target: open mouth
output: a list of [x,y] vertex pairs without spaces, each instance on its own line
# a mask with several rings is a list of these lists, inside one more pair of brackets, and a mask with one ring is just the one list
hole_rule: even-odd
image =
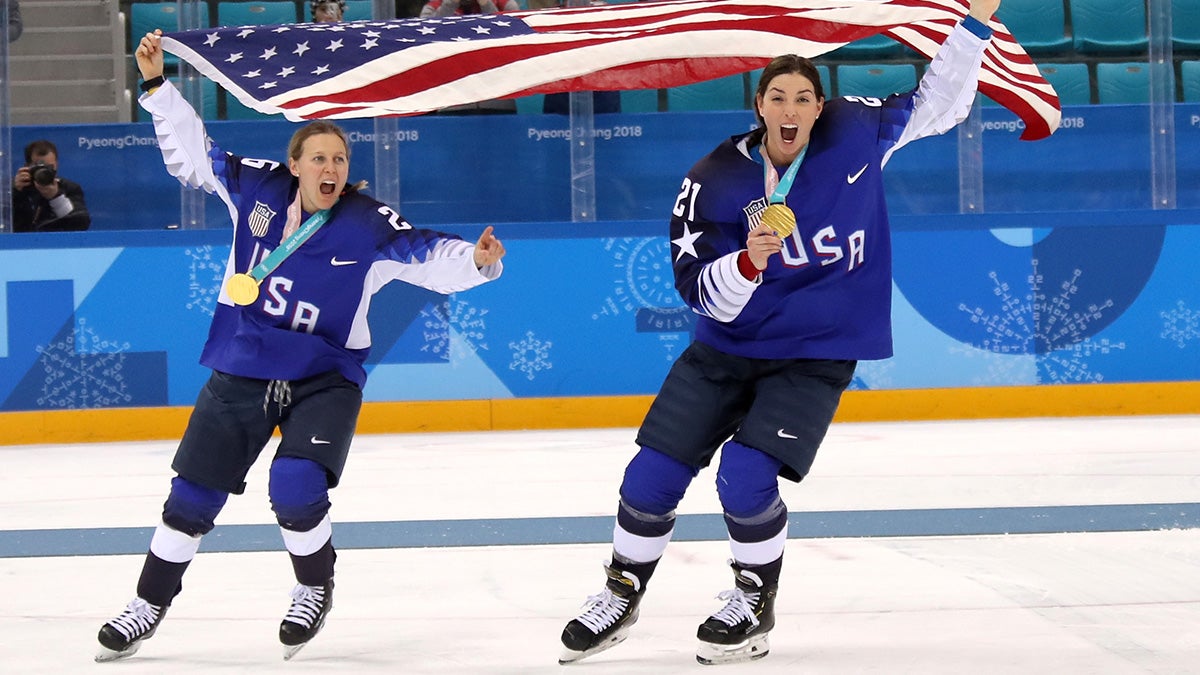
[[320,192],[324,195],[333,195],[336,189],[336,184],[332,181],[323,181],[320,185]]
[[780,134],[783,141],[789,143],[794,142],[798,134],[798,126],[794,124],[785,124],[780,126]]

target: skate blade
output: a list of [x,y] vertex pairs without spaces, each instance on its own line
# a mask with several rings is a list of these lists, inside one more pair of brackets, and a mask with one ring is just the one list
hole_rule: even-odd
[[699,663],[705,665],[722,665],[756,660],[765,657],[769,652],[768,636],[764,634],[734,645],[723,645],[705,642],[701,642],[698,648],[696,658]]
[[287,661],[291,659],[291,658],[308,644],[307,642],[296,645],[283,645],[283,660]]
[[564,647],[558,661],[559,665],[565,665],[576,662],[583,659],[612,648],[624,641],[628,636],[629,631],[627,625],[624,629],[617,632],[612,635],[604,642],[588,650],[582,651],[576,651]]
[[95,654],[94,661],[97,663],[105,663],[119,660],[133,656],[137,652],[140,647],[140,641],[132,644],[130,647],[123,651],[112,650],[106,647],[101,646],[99,651]]

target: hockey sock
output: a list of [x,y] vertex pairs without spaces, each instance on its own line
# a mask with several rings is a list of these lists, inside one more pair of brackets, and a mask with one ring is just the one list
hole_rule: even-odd
[[170,605],[173,599],[182,589],[182,578],[191,560],[177,563],[165,561],[157,556],[152,552],[148,552],[137,585],[137,595],[148,603],[164,607]]
[[[302,584],[310,586],[324,586],[334,575],[334,567],[336,559],[336,552],[333,546],[331,538],[326,538],[323,544],[316,550],[306,554],[297,553],[289,543],[288,547],[289,555],[297,581]],[[289,530],[283,530],[285,542],[289,539]],[[290,533],[290,535],[302,535],[307,533]]]

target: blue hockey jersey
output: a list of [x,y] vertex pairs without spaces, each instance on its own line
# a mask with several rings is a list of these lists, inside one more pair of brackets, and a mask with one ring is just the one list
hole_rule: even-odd
[[[464,290],[498,277],[503,270],[500,261],[477,270],[473,259],[474,245],[450,234],[415,228],[388,205],[353,191],[339,198],[325,223],[261,282],[258,300],[245,307],[235,305],[222,289],[201,360],[205,366],[230,374],[268,380],[295,380],[335,369],[361,387],[367,378],[363,366],[371,345],[368,316],[372,296],[389,281],[400,280],[442,293]],[[207,137],[201,119],[169,82],[141,99],[142,106],[151,113],[168,171],[185,184],[218,194],[228,207],[234,223],[233,243],[224,278],[249,271],[281,244],[288,206],[295,200],[298,183],[287,167],[274,161],[244,158],[224,152]]]
[[958,25],[934,59],[917,90],[881,99],[851,96],[827,102],[811,133],[807,151],[785,202],[796,214],[798,226],[756,280],[747,280],[738,270],[737,259],[749,232],[759,224],[767,202],[757,133],[734,135],[701,160],[688,172],[675,202],[670,227],[676,287],[685,302],[699,315],[695,339],[726,353],[751,358],[882,359],[892,356],[891,311],[891,244],[882,170],[892,152],[913,140],[949,130],[967,116],[973,102],[987,29],[975,21],[973,26]]

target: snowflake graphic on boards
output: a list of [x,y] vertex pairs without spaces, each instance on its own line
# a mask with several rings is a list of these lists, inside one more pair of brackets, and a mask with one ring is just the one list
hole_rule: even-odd
[[466,301],[458,300],[456,296],[451,295],[442,303],[437,303],[421,311],[421,315],[424,319],[423,332],[425,340],[420,350],[446,357],[451,365],[456,366],[464,362],[467,355],[489,350],[485,333],[488,310],[476,308]]
[[1164,325],[1161,337],[1176,344],[1181,349],[1185,348],[1190,341],[1200,339],[1200,311],[1189,309],[1183,300],[1178,300],[1175,308],[1159,313],[1164,321]]
[[605,241],[604,250],[612,254],[614,277],[612,293],[605,298],[600,309],[593,315],[593,319],[633,312],[640,308],[662,308],[679,307],[682,303],[674,287],[674,279],[670,256],[670,244],[665,238],[659,237],[641,238],[613,238]]
[[39,362],[46,376],[37,403],[45,407],[77,409],[120,406],[133,400],[127,390],[124,374],[125,354],[132,347],[128,342],[121,344],[103,339],[87,326],[86,320],[80,318],[75,330],[62,341],[37,347]]
[[688,342],[685,335],[691,331],[691,310],[684,305],[674,286],[674,277],[669,240],[662,237],[614,238],[605,240],[604,249],[612,255],[612,267],[614,274],[612,292],[602,300],[601,306],[592,316],[593,320],[633,313],[637,331],[657,334],[668,361],[674,361]]
[[509,347],[513,352],[513,359],[508,368],[524,373],[531,382],[542,371],[551,369],[553,365],[549,358],[549,353],[553,342],[540,340],[532,331],[527,331],[525,335],[521,340],[509,343]]
[[211,317],[214,313],[224,274],[229,248],[223,246],[219,250],[212,246],[202,246],[194,248],[188,248],[184,250],[189,262],[188,291],[187,309],[199,311]]
[[959,305],[959,310],[967,313],[971,321],[982,326],[988,337],[975,346],[997,354],[1036,354],[1045,380],[1051,383],[1078,383],[1103,381],[1103,374],[1094,372],[1087,362],[1091,357],[1125,349],[1125,343],[1089,337],[1089,326],[1104,316],[1115,305],[1111,299],[1076,309],[1073,304],[1083,272],[1077,268],[1056,286],[1047,288],[1044,276],[1040,273],[1037,259],[1032,259],[1033,272],[1027,277],[1028,293],[1020,294],[994,270],[988,274],[994,285],[993,292],[1001,301],[1000,313],[991,314],[979,307],[971,308],[964,304]]

